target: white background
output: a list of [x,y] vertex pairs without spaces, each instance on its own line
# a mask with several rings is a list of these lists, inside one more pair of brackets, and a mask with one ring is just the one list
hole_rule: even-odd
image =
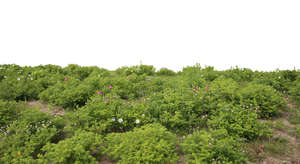
[[54,64],[64,66],[68,64],[95,65],[109,69],[115,69],[122,66],[139,65],[141,60],[143,64],[153,65],[157,68],[165,67],[175,70],[180,70],[185,66],[199,63],[203,66],[208,65],[213,66],[217,69],[226,69],[232,66],[246,67],[256,70],[293,69],[300,69],[300,0],[204,0],[118,0],[81,0],[0,0],[0,64],[13,64],[25,65]]

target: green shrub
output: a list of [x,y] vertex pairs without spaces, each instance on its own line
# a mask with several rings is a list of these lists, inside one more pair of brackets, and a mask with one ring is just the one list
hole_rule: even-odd
[[251,105],[256,107],[257,109],[258,114],[260,118],[269,118],[275,116],[279,111],[285,104],[285,102],[281,94],[273,89],[272,87],[261,84],[253,83],[249,83],[248,85],[240,90],[241,97],[240,104],[245,105]]
[[156,93],[149,97],[149,101],[145,102],[148,106],[147,111],[152,118],[157,121],[170,130],[177,133],[183,131],[189,131],[196,127],[203,127],[205,124],[205,119],[202,119],[201,116],[205,115],[205,111],[194,109],[194,105],[192,99],[192,93],[184,92],[182,93],[175,90],[170,89],[166,89],[162,92]]
[[225,71],[224,75],[228,78],[234,79],[235,81],[242,82],[248,82],[253,80],[254,73],[253,72],[251,69],[244,68],[240,68],[236,67]]
[[300,103],[300,75],[299,78],[295,81],[293,83],[292,87],[290,88],[290,92],[291,94],[299,105]]
[[37,158],[38,154],[42,153],[41,148],[49,142],[56,142],[60,139],[63,126],[57,124],[58,119],[52,119],[50,116],[35,109],[28,108],[24,108],[21,113],[19,119],[11,124],[9,126],[6,130],[1,138],[4,140],[0,142],[0,163],[36,163],[34,162]]
[[169,69],[165,68],[160,68],[162,69],[158,70],[156,74],[159,75],[160,75],[163,76],[161,75],[166,76],[173,76],[177,74],[173,71]]
[[286,92],[289,91],[290,87],[293,86],[293,82],[296,80],[297,76],[298,76],[296,71],[295,70],[291,71],[289,70],[285,70],[281,71],[277,70],[273,72],[256,72],[255,75],[254,80],[256,83],[263,84],[271,86],[275,89],[282,92]]
[[227,134],[226,130],[222,129],[223,130],[211,131],[210,133],[203,130],[197,131],[192,134],[188,135],[181,145],[185,158],[185,162],[188,164],[195,164],[202,163],[206,164],[217,163],[237,163],[235,164],[243,163],[247,160],[245,152],[241,141],[239,138],[235,138]]
[[73,128],[79,128],[92,131],[98,133],[121,132],[131,130],[135,127],[138,127],[145,124],[153,122],[147,110],[148,109],[144,102],[136,103],[132,103],[125,101],[121,99],[116,95],[112,94],[113,95],[97,95],[92,97],[85,106],[81,108],[72,115],[70,116],[73,122],[72,124]]
[[6,79],[2,80],[0,84],[0,99],[9,100],[15,100],[19,101],[20,100],[22,101],[27,100],[36,99],[38,98],[38,94],[43,90],[43,87],[34,79],[30,75],[26,75],[10,74],[12,75],[7,75]]
[[219,76],[218,71],[214,70],[214,67],[208,66],[204,68],[201,67],[200,64],[197,64],[193,66],[184,67],[181,74],[183,75],[192,81],[196,80],[200,78],[202,78],[208,81],[212,81],[218,77]]
[[66,108],[77,108],[83,106],[91,95],[94,93],[92,92],[96,93],[96,89],[95,91],[92,86],[88,85],[89,84],[82,83],[77,79],[70,78],[62,82],[59,82],[45,90],[39,95],[40,99],[47,102]]
[[104,142],[105,146],[104,151],[111,159],[115,160],[119,160],[118,163],[129,163],[127,164],[134,163],[174,163],[179,159],[175,151],[176,141],[176,136],[168,131],[162,126],[158,124],[150,124],[142,127],[134,129],[135,130],[131,132],[121,133],[114,133],[110,134],[106,137]]
[[149,76],[154,75],[155,71],[155,68],[151,65],[137,65],[139,66],[124,67],[118,68],[116,71],[118,74],[127,76],[133,74],[139,75],[143,75],[144,74]]
[[18,113],[19,115],[20,109],[19,104],[13,101],[6,101],[0,100],[0,128],[4,126],[9,125],[10,123],[18,118]]
[[99,136],[91,132],[79,131],[78,130],[72,138],[70,138],[66,139],[57,143],[58,144],[49,143],[42,148],[42,149],[45,153],[44,155],[40,155],[39,158],[39,162],[42,163],[46,163],[61,164],[59,163],[72,164],[74,163],[78,164],[93,163],[98,163],[93,155],[100,155],[99,150],[97,150],[99,146],[102,142],[101,136]]
[[257,114],[251,110],[247,109],[243,109],[239,107],[223,106],[208,120],[208,126],[214,129],[226,129],[230,135],[237,136],[249,139],[251,140],[262,136],[270,136],[272,133],[271,128],[262,123],[257,120]]
[[221,76],[217,78],[211,83],[210,89],[212,97],[217,101],[222,102],[226,101],[227,102],[233,102],[237,100],[238,100],[238,96],[237,91],[239,87],[238,83],[232,79],[228,78],[223,77],[225,76]]
[[99,69],[98,67],[83,67],[76,64],[69,64],[68,66],[63,68],[63,70],[64,74],[68,76],[72,76],[80,80],[83,80],[89,76],[90,74],[91,73],[96,70],[100,70]]

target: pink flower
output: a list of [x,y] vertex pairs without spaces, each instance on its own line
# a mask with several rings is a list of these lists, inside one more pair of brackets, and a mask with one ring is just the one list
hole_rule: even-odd
[[70,78],[65,78],[64,81],[68,81],[69,79]]
[[100,95],[103,93],[100,91],[98,91],[97,94]]
[[110,102],[110,99],[108,98],[106,98],[106,102]]
[[287,104],[288,107],[292,107],[292,104]]
[[210,86],[206,85],[208,86],[205,86],[206,89],[210,88]]
[[111,86],[110,84],[109,89],[112,89],[112,85]]

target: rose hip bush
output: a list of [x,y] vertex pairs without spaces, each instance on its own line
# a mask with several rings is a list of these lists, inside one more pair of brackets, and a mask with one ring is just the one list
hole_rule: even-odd
[[21,109],[19,103],[12,101],[8,101],[0,100],[0,128],[5,126],[9,125],[12,121],[17,120],[18,117]]
[[80,82],[80,80],[72,78],[65,78],[65,80],[59,82],[45,90],[41,93],[39,95],[40,99],[46,102],[48,102],[66,108],[76,108],[80,107],[84,105],[88,99],[96,90],[90,85],[83,83]]
[[38,98],[38,94],[43,90],[43,88],[40,83],[31,77],[30,74],[23,75],[25,74],[19,74],[15,73],[17,74],[11,74],[6,76],[6,78],[1,81],[0,86],[0,99],[11,100],[15,100],[20,101],[36,99]]
[[107,95],[96,95],[91,98],[84,107],[80,108],[77,112],[69,116],[71,119],[73,128],[78,128],[91,131],[98,133],[121,132],[131,130],[135,127],[139,127],[145,124],[154,122],[150,115],[147,111],[147,107],[144,102],[134,103],[130,103],[126,101],[121,99],[117,95],[113,94]]
[[290,92],[292,96],[293,96],[296,101],[296,102],[300,103],[300,77],[299,75],[298,79],[293,82],[293,85],[290,89],[291,92]]
[[61,137],[64,124],[59,117],[53,119],[50,115],[41,112],[36,109],[32,108],[23,108],[18,120],[13,121],[0,136],[2,140],[0,143],[0,163],[34,163],[38,157],[38,153],[39,154],[44,152],[40,149],[48,143],[54,143],[58,141]]
[[208,126],[213,129],[226,129],[229,134],[233,136],[236,136],[252,140],[256,138],[264,136],[269,137],[273,134],[270,128],[257,120],[258,116],[253,110],[248,109],[244,109],[238,106],[224,105],[218,109],[208,121]]
[[177,140],[175,135],[167,131],[167,129],[162,126],[158,124],[149,124],[144,126],[125,133],[112,133],[105,137],[104,146],[104,153],[108,155],[111,159],[118,160],[118,163],[174,163],[178,160],[178,156],[175,150]]
[[185,162],[188,164],[196,164],[201,163],[205,164],[218,163],[245,163],[247,160],[242,140],[238,138],[233,137],[229,135],[226,130],[222,129],[223,130],[216,130],[208,132],[204,130],[197,131],[191,134],[186,137],[181,145],[182,147],[182,151],[185,156]]
[[[164,68],[157,71],[153,66],[145,65],[122,67],[113,71],[96,67],[85,67],[74,64],[63,67],[52,65],[42,65],[34,67],[8,64],[0,66],[0,163],[101,163],[105,161],[123,163],[174,163],[179,162],[179,156],[184,156],[186,163],[248,163],[247,154],[243,143],[252,142],[265,139],[272,136],[272,132],[268,124],[264,124],[261,119],[271,119],[283,112],[288,112],[298,107],[300,85],[300,72],[295,70],[279,70],[268,72],[255,71],[245,68],[233,68],[223,71],[218,71],[211,67],[202,67],[198,64],[186,67],[177,72]],[[36,109],[27,107],[36,104],[45,104],[49,104],[49,109],[42,105],[36,105]],[[62,107],[65,111],[59,111]],[[44,103],[35,103],[40,101]]]
[[56,164],[63,163],[91,163],[95,164],[98,163],[96,159],[97,157],[101,156],[100,150],[98,150],[98,148],[102,142],[102,137],[91,132],[81,131],[76,131],[74,136],[61,141],[55,144],[56,143],[47,143],[41,150],[45,153],[39,155],[39,163],[58,163]]
[[279,110],[284,106],[285,106],[285,102],[283,96],[277,91],[276,91],[270,86],[259,84],[253,82],[251,83],[250,83],[245,87],[240,90],[240,94],[241,96],[240,100],[240,104],[245,105],[245,104],[255,106],[257,110],[257,112],[260,118],[269,118],[274,116],[278,114]]

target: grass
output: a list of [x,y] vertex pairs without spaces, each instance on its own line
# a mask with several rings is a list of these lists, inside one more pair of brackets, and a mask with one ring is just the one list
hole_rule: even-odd
[[295,124],[300,124],[300,111],[297,111],[292,114],[288,116],[290,117],[288,117],[290,123]]
[[287,156],[291,155],[291,149],[289,145],[288,146],[289,140],[287,138],[281,137],[277,137],[269,140],[269,142],[264,142],[264,152],[270,156],[276,157]]

